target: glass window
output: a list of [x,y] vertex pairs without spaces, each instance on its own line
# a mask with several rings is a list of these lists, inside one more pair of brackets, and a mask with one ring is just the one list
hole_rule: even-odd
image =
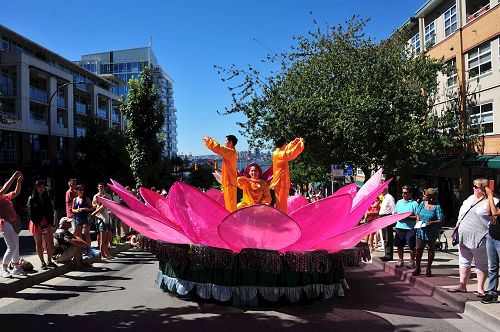
[[412,49],[416,54],[419,54],[420,52],[420,36],[418,32],[417,34],[412,37],[410,41]]
[[449,69],[447,76],[447,86],[449,87],[453,86],[457,84],[457,76],[456,59],[453,59],[448,62],[448,71]]
[[454,5],[444,13],[444,21],[445,37],[447,37],[456,31],[457,27],[456,6],[457,5]]
[[435,45],[435,21],[433,21],[425,27],[425,42],[426,48],[429,48]]
[[470,122],[471,126],[480,126],[483,134],[493,133],[493,103],[489,102],[491,103],[486,103],[481,105],[477,105],[471,108],[469,118],[470,116]]
[[468,54],[468,64],[469,78],[475,77],[491,71],[492,67],[491,62],[491,46],[489,41],[472,50]]

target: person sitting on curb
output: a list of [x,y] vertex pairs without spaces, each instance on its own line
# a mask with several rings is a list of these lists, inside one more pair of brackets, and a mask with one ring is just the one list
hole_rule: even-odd
[[78,257],[77,253],[80,252],[77,248],[88,248],[87,243],[83,239],[72,234],[69,230],[72,224],[71,219],[69,218],[61,218],[58,229],[54,232],[53,236],[54,240],[54,251],[57,263],[63,263],[68,262],[74,257],[78,267],[88,266],[92,265],[86,263],[82,261],[82,256]]

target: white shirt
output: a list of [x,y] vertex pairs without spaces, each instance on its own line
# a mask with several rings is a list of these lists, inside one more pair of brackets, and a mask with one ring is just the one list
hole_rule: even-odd
[[384,195],[384,196],[379,213],[379,215],[390,215],[394,213],[395,207],[395,200],[393,196],[390,194],[388,193]]

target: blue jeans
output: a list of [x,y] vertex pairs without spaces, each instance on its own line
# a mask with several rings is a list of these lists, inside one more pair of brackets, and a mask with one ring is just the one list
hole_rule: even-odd
[[494,240],[488,233],[486,244],[488,259],[488,279],[489,277],[488,286],[488,294],[496,295],[498,284],[499,260],[500,254],[500,240]]

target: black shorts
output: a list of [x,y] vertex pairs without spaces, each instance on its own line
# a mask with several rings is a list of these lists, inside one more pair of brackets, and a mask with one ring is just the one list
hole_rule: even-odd
[[414,229],[411,230],[403,229],[396,228],[396,231],[394,241],[394,245],[399,248],[403,248],[406,244],[411,249],[415,249],[416,245],[416,230]]

